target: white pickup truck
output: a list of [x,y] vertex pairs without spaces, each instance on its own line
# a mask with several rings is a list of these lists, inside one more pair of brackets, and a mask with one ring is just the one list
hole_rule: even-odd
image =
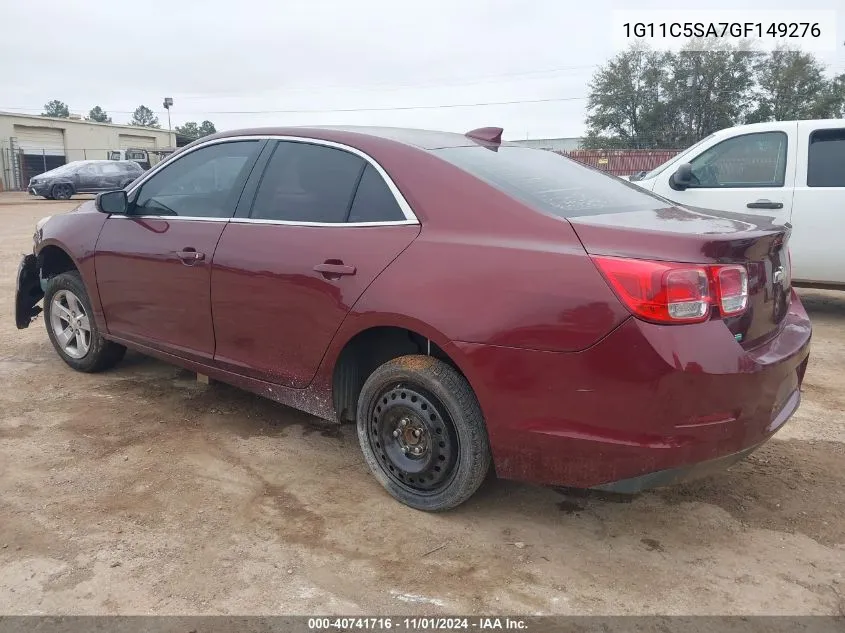
[[709,136],[647,174],[631,177],[632,183],[683,205],[774,217],[777,223],[790,223],[793,227],[790,243],[793,282],[797,284],[845,288],[845,119],[758,123],[724,129]]

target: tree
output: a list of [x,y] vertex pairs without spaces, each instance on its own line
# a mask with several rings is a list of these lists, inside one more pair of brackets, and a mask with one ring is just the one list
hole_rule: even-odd
[[595,73],[591,83],[587,107],[588,113],[587,120],[588,130],[584,143],[585,147],[607,147],[610,140],[616,146],[649,148],[661,145],[666,113],[661,100],[661,87],[665,79],[668,53],[657,52],[640,45],[635,45],[613,58]]
[[748,118],[749,122],[776,120],[789,120],[834,117],[838,110],[835,85],[836,80],[829,81],[824,74],[824,66],[811,54],[785,48],[778,48],[769,55],[761,58],[755,67],[759,88],[757,97],[758,105]]
[[141,105],[136,108],[130,121],[129,120],[129,125],[144,127],[160,128],[159,122],[153,111],[144,105]]
[[68,118],[70,115],[68,105],[59,100],[52,100],[44,105],[44,111],[41,116],[49,117]]
[[208,120],[204,120],[199,127],[200,137],[201,137],[213,134],[217,132],[216,128],[212,122]]
[[89,111],[88,115],[87,120],[96,122],[107,123],[112,123],[112,120],[102,108],[98,105]]
[[215,133],[216,129],[213,123],[205,119],[199,126],[196,122],[191,121],[187,122],[182,126],[176,126],[175,129],[176,133],[182,136],[192,139],[196,139]]
[[830,116],[834,118],[845,118],[845,72],[829,82],[826,94],[826,99],[828,100],[831,111]]
[[175,132],[181,136],[191,139],[196,139],[200,137],[199,130],[197,123],[192,121],[190,121],[181,126],[175,126]]
[[767,54],[745,50],[723,43],[693,43],[676,53],[657,53],[642,45],[635,45],[613,58],[597,71],[591,83],[588,100],[587,133],[583,143],[586,148],[627,148],[686,147],[717,130],[739,124],[761,121],[845,117],[845,74],[829,79],[825,76],[822,64],[811,54],[781,48]]
[[703,48],[692,43],[667,59],[669,65],[664,92],[668,112],[667,129],[664,138],[667,147],[685,147],[718,130],[738,123],[753,105],[754,65],[760,54],[735,48],[726,43],[709,43]]

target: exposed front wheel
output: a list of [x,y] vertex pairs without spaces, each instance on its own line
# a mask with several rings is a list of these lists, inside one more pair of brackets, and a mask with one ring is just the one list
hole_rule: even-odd
[[452,367],[444,362],[430,356],[404,356],[385,363],[368,378],[359,397],[357,416],[358,437],[368,466],[387,491],[398,500],[416,509],[431,511],[448,510],[467,500],[481,485],[490,467],[490,448],[483,417],[476,397],[466,379]]
[[44,301],[45,321],[49,337],[55,349],[64,362],[76,370],[86,372],[95,372],[110,368],[122,359],[127,348],[106,340],[101,336],[94,320],[90,301],[81,278],[77,272],[66,272],[49,279],[45,292]]
[[73,187],[69,184],[58,184],[53,186],[52,191],[52,197],[57,200],[65,200],[70,199],[73,194]]

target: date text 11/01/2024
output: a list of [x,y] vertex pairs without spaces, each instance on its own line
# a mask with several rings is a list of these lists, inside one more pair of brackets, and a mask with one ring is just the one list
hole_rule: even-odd
[[660,23],[650,22],[628,22],[623,24],[626,38],[766,38],[818,38],[822,35],[820,23],[807,22],[774,22],[770,23],[756,22],[664,22]]
[[437,631],[460,630],[508,630],[529,632],[528,624],[524,619],[505,617],[407,617],[401,618],[379,617],[360,617],[356,618],[309,618],[307,625],[310,631],[321,631],[388,630],[411,631],[430,630]]

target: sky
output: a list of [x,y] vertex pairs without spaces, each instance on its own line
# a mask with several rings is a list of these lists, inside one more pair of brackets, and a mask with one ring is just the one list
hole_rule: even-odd
[[[37,3],[1,0],[0,13],[0,110],[39,114],[48,100],[59,99],[84,116],[96,104],[108,111],[115,123],[127,123],[135,107],[142,103],[156,111],[163,127],[168,125],[162,98],[173,97],[172,124],[210,119],[219,130],[270,125],[392,125],[462,132],[482,126],[503,126],[505,139],[571,137],[583,134],[588,85],[595,70],[620,49],[612,21],[613,10],[629,10],[635,5],[618,0],[425,0],[144,0],[135,3],[124,0],[41,0]],[[732,0],[712,0],[707,9],[790,10],[836,9],[838,48],[818,55],[832,73],[845,73],[845,0]],[[677,7],[677,2],[637,0],[636,8],[651,11]]]

